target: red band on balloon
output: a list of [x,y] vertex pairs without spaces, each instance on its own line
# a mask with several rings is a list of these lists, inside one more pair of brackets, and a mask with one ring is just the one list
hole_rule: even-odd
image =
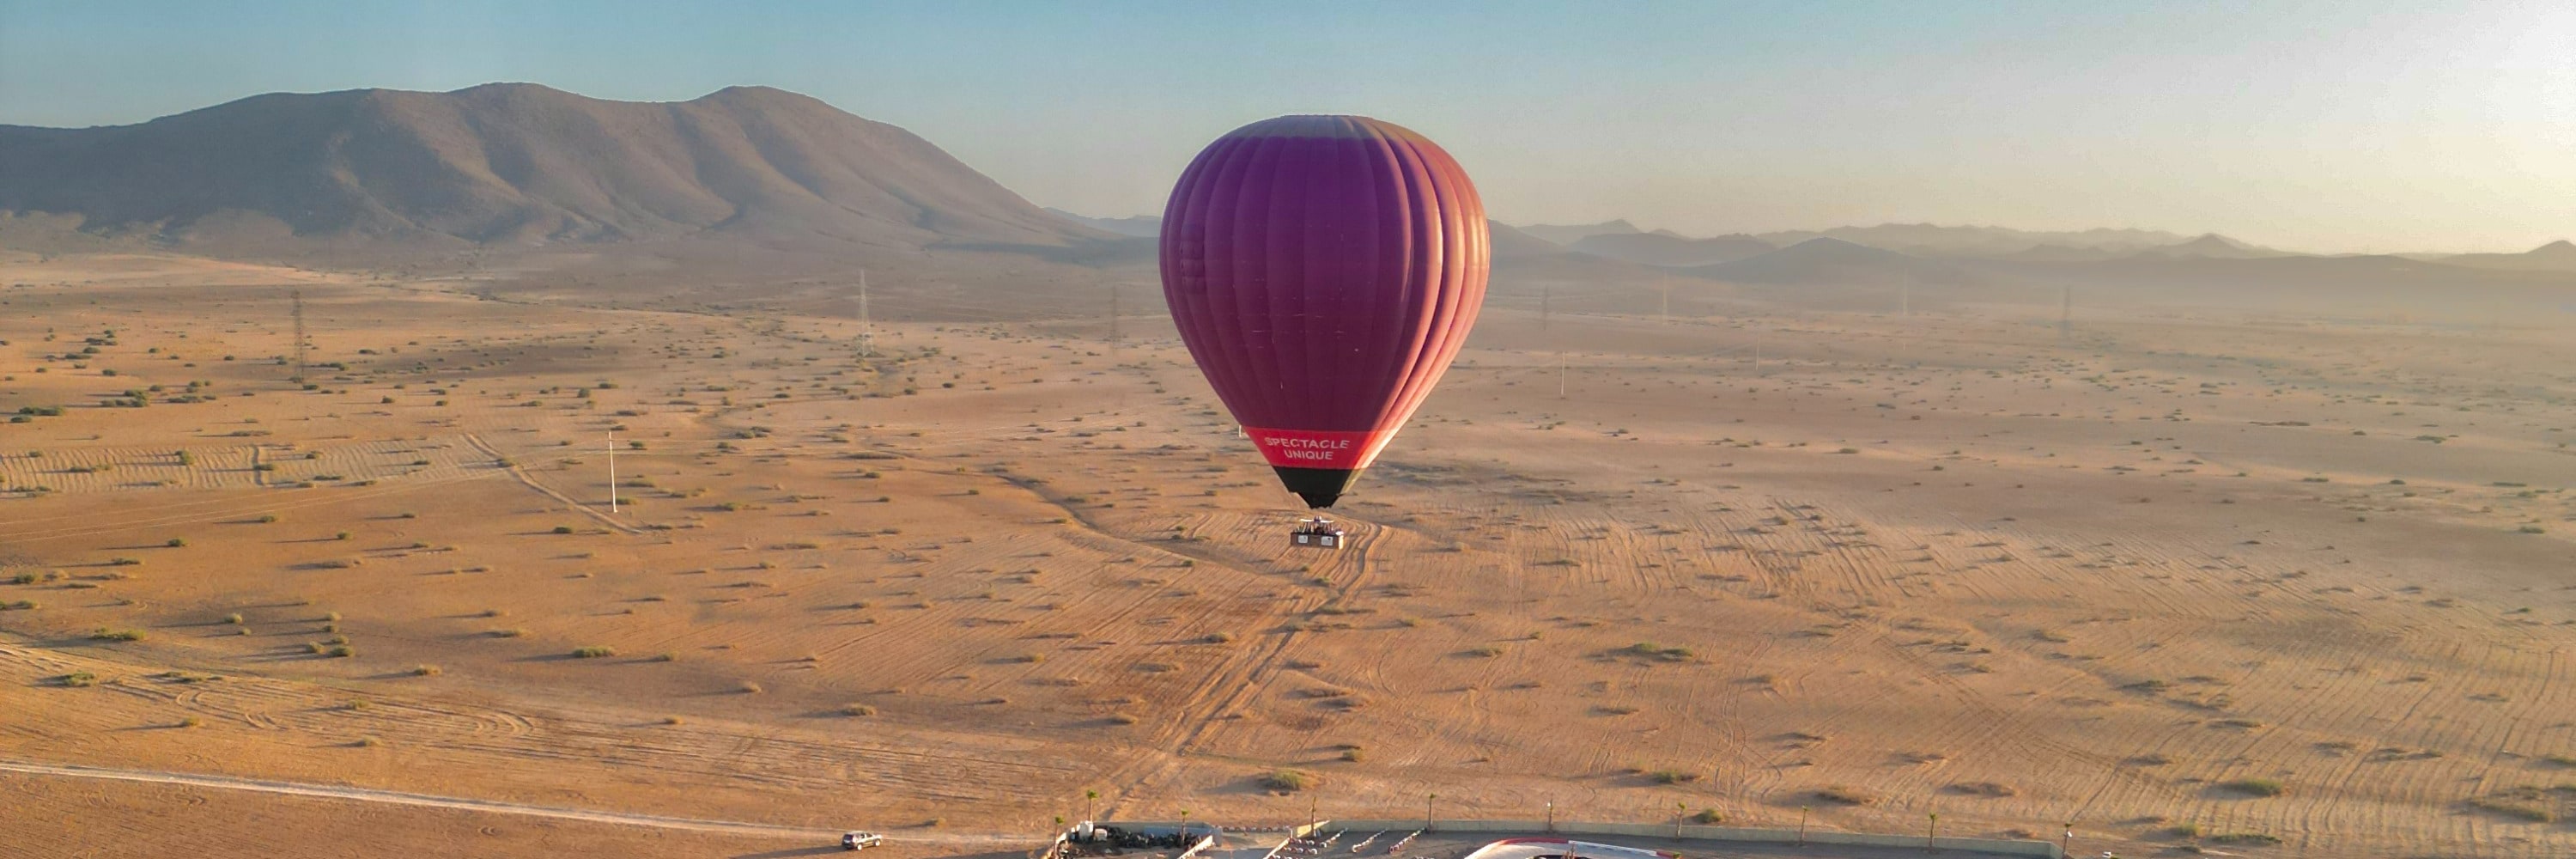
[[1353,470],[1365,467],[1373,458],[1389,430],[1358,431],[1293,430],[1244,427],[1244,432],[1256,444],[1270,465],[1284,467]]

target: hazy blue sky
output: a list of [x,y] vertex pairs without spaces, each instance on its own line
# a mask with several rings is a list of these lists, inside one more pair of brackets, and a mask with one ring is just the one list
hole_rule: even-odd
[[525,2],[139,3],[0,0],[0,123],[51,125],[125,124],[261,92],[381,87],[445,90],[496,80],[533,81],[598,97],[675,101],[737,83],[785,87],[920,133],[1040,204],[1105,215],[1157,212],[1171,181],[1199,145],[1240,123],[1287,112],[1362,112],[1410,126],[1445,144],[1466,164],[1499,219],[1568,223],[1621,217],[1694,234],[1915,221],[2063,228],[2131,226],[2228,235],[2309,250],[2523,249],[2576,233],[2576,2],[2106,3],[2102,2],[1520,3],[777,3]]

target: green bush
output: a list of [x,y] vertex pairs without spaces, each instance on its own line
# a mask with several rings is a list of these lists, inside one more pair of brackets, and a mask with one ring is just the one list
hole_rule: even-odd
[[1321,781],[1313,774],[1298,770],[1282,768],[1273,771],[1260,778],[1260,785],[1270,791],[1291,793],[1309,789]]
[[2285,792],[2285,786],[2277,780],[2258,778],[2250,778],[2226,782],[2222,786],[2232,790],[2259,797],[2275,797]]

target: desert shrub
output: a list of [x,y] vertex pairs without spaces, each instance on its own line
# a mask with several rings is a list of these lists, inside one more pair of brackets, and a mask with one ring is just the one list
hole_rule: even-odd
[[82,670],[70,673],[56,676],[50,680],[57,685],[76,688],[93,686],[97,681],[96,675]]
[[178,548],[188,546],[188,541],[184,538],[173,537],[165,542],[165,546],[172,548]]
[[1638,642],[1620,650],[1619,652],[1631,656],[1669,662],[1679,662],[1688,661],[1694,657],[1694,653],[1687,648],[1675,647],[1665,647],[1649,642]]
[[1303,771],[1283,768],[1272,771],[1261,778],[1260,783],[1263,788],[1276,792],[1295,792],[1305,790],[1318,784],[1320,780],[1312,774]]
[[614,656],[616,652],[613,648],[606,646],[594,646],[579,647],[573,650],[570,655],[575,658],[588,659]]
[[443,673],[443,669],[439,666],[434,664],[423,664],[415,666],[411,673],[416,676],[437,676]]
[[1670,769],[1664,769],[1647,772],[1647,778],[1657,784],[1664,785],[1672,785],[1693,782],[1700,778],[1699,774],[1690,771]]
[[1705,825],[1722,825],[1725,819],[1725,815],[1712,808],[1705,808],[1690,818],[1693,822]]
[[1833,785],[1816,790],[1815,795],[1817,799],[1838,804],[1854,806],[1863,806],[1872,804],[1878,801],[1879,795],[1867,788],[1845,785]]
[[2277,796],[2285,792],[2285,786],[2277,780],[2258,778],[2249,778],[2225,782],[2222,787],[2255,796],[2264,797]]
[[852,717],[864,717],[875,716],[878,712],[876,708],[867,704],[851,703],[839,708],[842,715]]
[[94,640],[131,642],[145,639],[144,631],[133,629],[111,629],[102,627],[95,630],[89,637]]
[[574,529],[569,526],[559,525],[552,528],[552,533],[560,535],[568,535],[574,533]]

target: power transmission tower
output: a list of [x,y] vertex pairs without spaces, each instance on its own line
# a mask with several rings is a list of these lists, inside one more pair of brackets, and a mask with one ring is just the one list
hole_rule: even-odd
[[291,289],[291,299],[292,331],[293,340],[292,349],[293,373],[290,380],[299,385],[304,384],[307,373],[307,337],[304,312],[300,289]]

